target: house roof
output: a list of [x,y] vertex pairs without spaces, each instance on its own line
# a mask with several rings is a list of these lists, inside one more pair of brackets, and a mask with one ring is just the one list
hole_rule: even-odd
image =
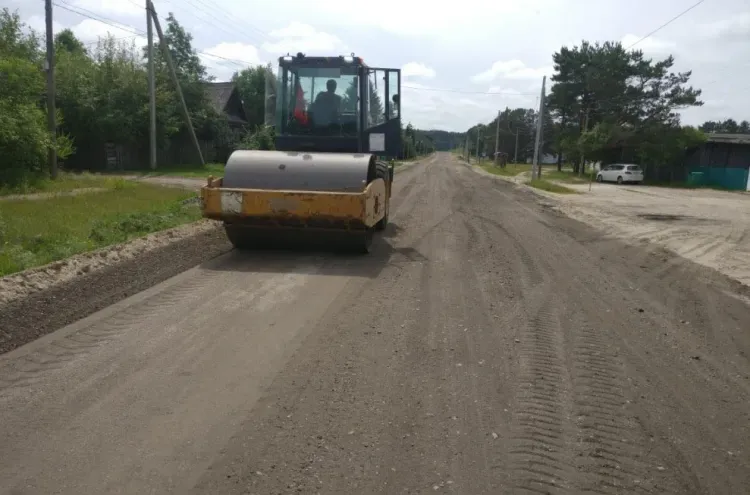
[[211,82],[207,84],[207,93],[212,104],[217,111],[223,113],[235,87],[235,84],[231,82]]
[[750,134],[740,134],[718,133],[707,133],[707,142],[719,143],[742,144],[750,144]]

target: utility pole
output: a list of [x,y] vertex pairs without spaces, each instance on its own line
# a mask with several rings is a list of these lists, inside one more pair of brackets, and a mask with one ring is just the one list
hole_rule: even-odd
[[150,169],[157,169],[156,122],[156,109],[155,86],[155,73],[154,62],[153,39],[153,26],[150,6],[150,0],[146,0],[147,29],[148,49],[148,75],[149,97],[150,129]]
[[50,174],[53,179],[57,178],[58,172],[57,164],[56,133],[56,105],[55,100],[56,96],[55,79],[55,61],[54,42],[52,0],[45,0],[46,40],[46,58],[47,80],[47,99],[48,121],[48,129],[51,141],[48,150],[48,166]]
[[481,163],[481,159],[479,153],[480,132],[479,128],[478,127],[477,130],[477,136],[476,151],[477,161]]
[[537,121],[537,125],[533,158],[532,173],[532,179],[537,179],[541,178],[541,167],[539,163],[539,159],[542,133],[543,131],[543,121],[545,97],[545,90],[546,76],[543,76],[543,82],[541,91],[539,111]]
[[[585,156],[583,152],[581,155],[581,163],[579,171],[579,176],[583,176],[585,172]],[[588,129],[589,121],[589,110],[587,107],[584,119],[584,127],[583,132],[586,133]]]
[[513,164],[514,163],[518,163],[518,147],[519,127],[517,123],[515,131],[513,131],[510,126],[510,121],[508,124],[508,132],[514,135],[515,137],[514,158]]
[[167,42],[164,36],[157,13],[151,0],[147,0],[148,7],[150,11],[153,22],[160,40],[160,45],[168,66],[168,68],[181,104],[181,110],[189,131],[191,139],[198,155],[202,166],[206,164],[205,163],[192,123],[177,76],[174,65]]
[[496,129],[495,155],[495,164],[497,167],[497,164],[499,156],[499,146],[500,126],[500,122],[501,112],[499,109],[498,111]]
[[467,131],[465,143],[465,155],[468,163],[471,163],[470,160],[469,139],[469,132]]

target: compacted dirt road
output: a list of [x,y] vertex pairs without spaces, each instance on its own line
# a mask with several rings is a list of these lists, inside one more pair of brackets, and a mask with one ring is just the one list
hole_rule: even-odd
[[550,210],[536,195],[476,173],[444,153],[397,175],[391,226],[371,257],[333,257],[322,254],[229,252],[74,324],[0,357],[0,493],[354,494],[439,493],[476,494],[525,493],[750,493],[750,309],[737,287],[717,273],[661,252],[629,247]]

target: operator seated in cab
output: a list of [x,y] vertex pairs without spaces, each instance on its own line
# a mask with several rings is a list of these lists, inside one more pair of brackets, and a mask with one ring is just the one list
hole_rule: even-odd
[[341,109],[342,97],[336,94],[337,82],[333,79],[329,79],[326,84],[327,91],[319,93],[315,99],[314,108],[314,119],[317,126],[328,126],[337,123]]

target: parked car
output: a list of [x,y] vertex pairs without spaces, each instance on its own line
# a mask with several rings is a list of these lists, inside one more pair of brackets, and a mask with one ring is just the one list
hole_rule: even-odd
[[643,171],[638,165],[628,164],[612,164],[607,166],[606,166],[599,171],[596,178],[597,182],[617,182],[618,184],[627,183],[634,183],[638,184],[642,182],[644,178]]

